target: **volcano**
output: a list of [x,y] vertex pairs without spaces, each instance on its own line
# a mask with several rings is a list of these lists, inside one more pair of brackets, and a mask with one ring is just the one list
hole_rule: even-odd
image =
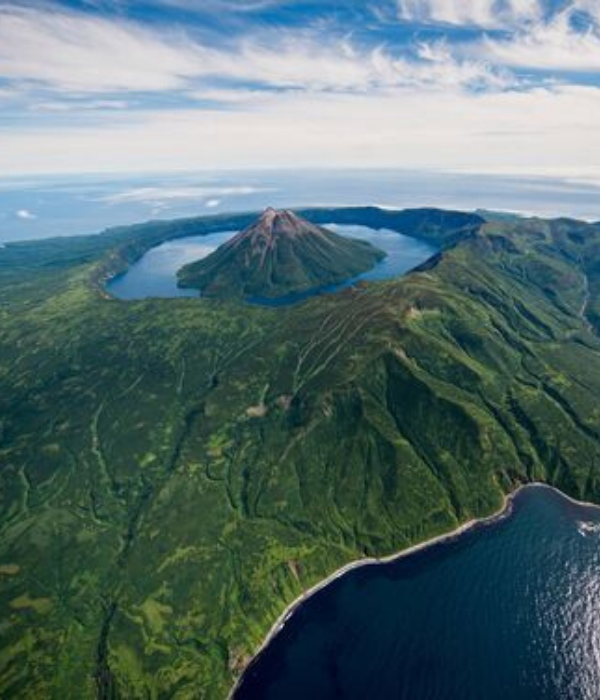
[[178,286],[196,288],[206,297],[233,298],[263,297],[272,299],[343,282],[370,269],[386,256],[384,252],[365,241],[344,237],[306,220],[291,211],[268,208],[255,222],[222,245],[207,257],[184,266],[178,273]]

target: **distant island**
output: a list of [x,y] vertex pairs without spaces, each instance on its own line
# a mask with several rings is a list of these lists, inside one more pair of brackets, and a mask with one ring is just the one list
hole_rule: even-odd
[[291,211],[267,208],[257,220],[205,258],[186,265],[178,273],[178,286],[199,289],[205,297],[240,298],[255,297],[276,298],[343,282],[370,269],[385,257],[386,253],[366,241],[344,237],[306,220]]

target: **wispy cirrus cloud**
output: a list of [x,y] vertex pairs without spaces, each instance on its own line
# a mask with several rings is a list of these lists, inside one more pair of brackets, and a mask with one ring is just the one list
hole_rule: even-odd
[[72,91],[101,92],[124,90],[140,91],[174,89],[184,86],[186,78],[195,75],[202,58],[198,50],[184,40],[179,41],[162,39],[149,31],[132,23],[64,11],[8,6],[0,6],[0,75],[7,81],[18,81]]
[[125,100],[111,100],[107,99],[103,100],[62,100],[52,100],[33,102],[28,107],[32,111],[62,113],[79,112],[84,112],[88,111],[95,112],[99,112],[128,109],[132,103]]
[[[158,31],[156,27],[117,17],[53,8],[0,5],[0,76],[6,85],[0,85],[0,98],[14,97],[20,91],[30,93],[41,88],[63,94],[111,95],[106,99],[89,101],[82,109],[119,109],[120,93],[179,93],[193,100],[232,105],[272,99],[271,91],[281,90],[372,92],[417,87],[427,88],[506,89],[519,86],[520,81],[511,74],[513,68],[528,67],[550,70],[595,70],[600,63],[600,38],[590,22],[584,30],[573,21],[576,17],[600,18],[600,7],[592,0],[575,0],[554,15],[541,5],[544,0],[397,0],[399,17],[405,21],[504,30],[501,35],[483,33],[465,43],[450,36],[425,43],[416,39],[399,46],[388,39],[355,43],[343,34],[328,33],[327,38],[313,28],[286,33],[264,28],[216,44],[205,41],[180,26],[170,25]],[[65,102],[62,108],[55,99],[37,99],[38,108],[56,112],[76,109],[78,104]],[[245,6],[247,10],[283,3],[248,2]],[[178,0],[167,0],[167,4],[178,4]],[[210,0],[214,4],[229,0]]]
[[401,19],[406,21],[494,29],[513,27],[525,21],[532,21],[540,18],[542,14],[542,6],[539,0],[398,0],[398,14]]
[[547,20],[536,23],[508,37],[499,38],[485,37],[477,48],[476,54],[491,62],[507,66],[559,72],[592,72],[600,69],[600,4],[584,0],[571,3]]
[[399,0],[399,18],[415,22],[451,25],[455,27],[474,27],[484,31],[466,41],[459,39],[452,44],[452,54],[478,58],[499,69],[532,69],[545,73],[538,77],[538,81],[551,80],[558,74],[570,72],[574,74],[571,79],[577,81],[577,73],[597,71],[600,67],[600,3],[596,0],[566,0],[560,3],[545,3],[541,0]]
[[80,13],[0,7],[0,74],[6,80],[27,85],[37,85],[63,92],[110,93],[126,91],[147,92],[200,90],[203,84],[213,90],[218,83],[237,81],[281,90],[342,91],[368,91],[414,85],[433,86],[487,84],[492,87],[505,83],[506,78],[480,60],[454,58],[446,51],[442,71],[439,50],[434,53],[421,50],[411,55],[395,55],[384,45],[358,48],[342,37],[329,37],[325,43],[323,37],[307,31],[283,37],[272,31],[245,37],[228,46],[215,47],[200,43],[182,30],[169,30],[160,35],[155,30],[127,21],[85,16]]
[[199,11],[203,12],[210,11],[242,13],[247,13],[258,12],[268,9],[292,4],[295,0],[155,0],[154,4],[158,5],[183,8],[187,11]]
[[[134,170],[170,168],[353,165],[489,169],[560,168],[570,171],[600,166],[600,82],[594,74],[600,66],[600,3],[596,0],[378,0],[367,3],[345,0],[334,5],[313,0],[148,0],[142,4],[126,0],[29,0],[0,2],[0,172],[21,172],[91,170]],[[166,192],[131,191],[123,201],[169,202],[179,197],[199,198],[205,204],[230,195],[220,192]]]
[[215,197],[236,196],[244,196],[272,191],[268,188],[245,185],[226,187],[194,186],[152,187],[134,188],[97,198],[97,200],[111,204],[135,203],[156,204],[177,200],[200,200],[207,199],[206,206],[212,207],[217,206],[220,201]]

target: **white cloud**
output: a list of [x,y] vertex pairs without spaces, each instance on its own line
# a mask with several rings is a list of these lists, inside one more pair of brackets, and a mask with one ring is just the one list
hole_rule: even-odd
[[398,9],[400,18],[409,21],[444,23],[455,25],[475,25],[485,27],[495,26],[496,22],[494,11],[495,0],[400,0]]
[[281,5],[290,4],[294,0],[163,0],[156,3],[170,6],[183,8],[188,11],[217,12],[229,12],[248,13],[260,11]]
[[37,218],[35,214],[34,214],[30,211],[26,209],[20,209],[15,212],[15,214],[19,219],[26,220],[33,220]]
[[208,208],[214,208],[218,207],[221,203],[221,199],[208,199],[210,200],[206,201],[205,206]]
[[[403,48],[381,46],[365,48],[354,42],[305,30],[278,34],[264,29],[215,48],[191,39],[186,33],[154,30],[131,22],[64,11],[3,6],[0,1],[0,76],[8,80],[8,91],[44,89],[29,101],[28,127],[6,121],[0,131],[0,173],[161,170],[167,169],[353,166],[470,169],[583,171],[600,166],[600,89],[563,86],[533,88],[534,81],[518,82],[510,67],[586,70],[600,69],[600,40],[595,28],[575,30],[575,11],[600,18],[598,0],[575,0],[568,9],[549,19],[543,16],[538,0],[396,0],[403,19],[504,30],[502,39],[497,33],[459,45],[441,41],[417,43]],[[107,197],[106,202],[144,202],[161,208],[178,199],[196,199],[208,206],[225,196],[245,194],[242,185],[233,192],[202,187],[142,188]],[[135,96],[137,110],[131,110],[130,91],[184,93],[187,106],[160,110],[142,109],[144,96]],[[85,121],[45,113],[88,110]],[[201,110],[188,107],[193,99],[207,104]],[[547,74],[537,84],[553,85]]]
[[59,91],[91,93],[130,91],[190,91],[194,94],[202,94],[197,81],[247,81],[272,88],[323,91],[368,91],[396,88],[413,84],[434,85],[488,83],[493,87],[497,82],[496,73],[483,63],[448,59],[446,67],[440,71],[440,62],[393,57],[383,47],[358,51],[347,42],[305,32],[297,32],[283,37],[274,33],[247,37],[234,46],[217,49],[194,42],[182,32],[159,34],[130,22],[105,19],[75,13],[0,7],[0,76],[15,82],[37,83]]
[[85,100],[83,101],[57,100],[33,102],[29,107],[30,111],[51,112],[85,112],[92,111],[123,110],[131,106],[129,102],[122,100]]
[[173,89],[183,87],[186,78],[196,74],[196,64],[200,58],[184,39],[172,45],[135,25],[72,13],[8,7],[0,7],[0,74],[7,79],[33,81],[63,89],[77,91],[150,90]]
[[241,103],[263,103],[267,100],[273,99],[276,95],[273,91],[241,88],[236,89],[232,88],[207,88],[188,92],[187,96],[192,99],[204,102],[219,103],[227,105],[233,105]]
[[398,0],[398,12],[400,19],[407,21],[462,26],[470,26],[493,29],[512,26],[539,18],[542,12],[539,0]]
[[[129,189],[122,192],[101,197],[96,200],[112,204],[131,203],[138,203],[157,204],[177,200],[196,200],[208,197],[237,195],[241,196],[270,191],[269,189],[243,185],[238,186],[220,187],[201,186],[195,187],[149,187]],[[219,201],[212,198],[210,201]]]
[[[575,12],[587,9],[588,3],[577,2],[556,15],[549,22],[541,22],[507,39],[493,39],[488,37],[484,39],[477,53],[490,61],[508,66],[557,71],[583,71],[588,72],[600,70],[600,34],[591,25],[582,31],[574,28],[572,21]],[[593,8],[600,19],[600,8],[596,4]]]
[[20,94],[18,91],[11,89],[0,88],[0,100],[6,101],[11,100],[20,96]]
[[442,86],[449,87],[453,86],[459,88],[464,86],[475,87],[484,87],[494,89],[502,89],[515,86],[517,81],[508,71],[492,68],[488,61],[459,60],[455,58],[449,45],[444,41],[429,42],[418,45],[418,56],[423,62],[419,68],[415,68],[415,85],[420,83],[424,86],[428,84],[438,87]]
[[503,17],[505,22],[508,21],[514,24],[524,21],[539,21],[543,14],[543,0],[505,0],[500,10],[500,16]]
[[585,14],[598,25],[600,22],[600,5],[597,0],[570,0],[570,4],[565,8],[563,8],[563,11],[579,12]]
[[[417,89],[389,95],[288,94],[259,111],[245,110],[221,112],[216,120],[213,113],[201,110],[146,113],[113,126],[80,127],[67,130],[40,128],[0,135],[0,171],[6,174],[29,172],[79,172],[84,167],[91,171],[128,171],[225,168],[384,167],[487,170],[491,168],[513,173],[537,171],[584,173],[600,166],[600,155],[593,145],[600,143],[600,89],[589,87],[557,87],[549,89],[472,94],[452,90],[428,92]],[[165,194],[145,190],[127,194],[127,201],[159,200]],[[185,194],[210,199],[228,195],[205,189]]]

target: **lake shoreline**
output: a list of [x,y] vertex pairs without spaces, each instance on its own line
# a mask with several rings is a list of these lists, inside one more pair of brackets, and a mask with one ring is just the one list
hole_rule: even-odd
[[261,644],[238,678],[227,696],[227,700],[234,700],[236,693],[239,689],[244,676],[265,649],[279,633],[296,610],[312,596],[345,574],[362,567],[388,564],[431,548],[437,545],[452,541],[464,534],[480,527],[485,527],[499,522],[509,517],[512,513],[515,499],[523,490],[535,488],[539,488],[551,490],[573,506],[600,509],[600,505],[586,501],[579,501],[566,494],[554,486],[541,482],[529,482],[518,486],[510,493],[504,495],[501,507],[494,513],[483,518],[473,518],[460,525],[452,531],[432,537],[393,554],[382,557],[366,557],[352,561],[339,568],[323,579],[319,581],[301,594],[287,606],[272,626]]
[[[123,264],[112,269],[101,281],[102,290],[112,298],[126,302],[147,299],[159,299],[203,298],[198,289],[180,286],[178,275],[182,269],[205,258],[240,232],[225,226],[223,230],[155,240],[151,246],[138,251],[133,259],[122,260]],[[361,273],[333,283],[321,285],[303,291],[272,298],[252,296],[237,301],[267,309],[291,306],[325,294],[333,294],[355,286],[360,283],[373,283],[402,277],[424,264],[440,252],[438,246],[421,239],[391,229],[377,228],[360,224],[332,224],[323,225],[343,238],[370,242],[384,254],[383,258]]]

